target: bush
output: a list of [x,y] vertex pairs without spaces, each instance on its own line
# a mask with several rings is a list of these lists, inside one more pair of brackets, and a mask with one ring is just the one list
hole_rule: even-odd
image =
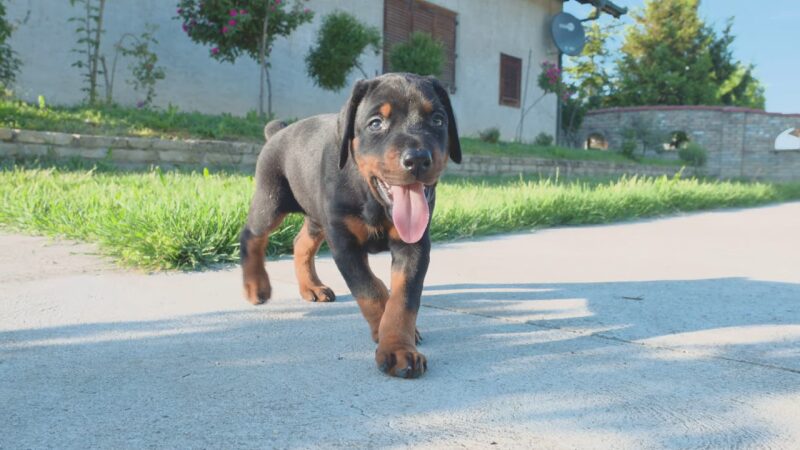
[[554,140],[553,136],[548,134],[544,132],[540,132],[535,138],[533,144],[536,146],[547,147],[552,145]]
[[305,59],[307,72],[314,82],[323,89],[337,91],[346,85],[346,78],[353,68],[357,68],[365,78],[369,78],[361,66],[359,59],[368,46],[377,56],[381,46],[381,34],[377,28],[364,25],[351,15],[342,11],[337,11],[324,17],[321,28],[317,37],[316,47],[310,49]]
[[694,166],[703,166],[707,160],[707,152],[703,147],[696,143],[691,142],[678,150],[680,159]]
[[479,132],[479,140],[490,143],[498,143],[500,136],[500,130],[496,127],[491,127]]
[[635,157],[635,152],[638,146],[637,142],[632,139],[628,138],[628,139],[624,140],[621,147],[621,154],[627,158],[633,160],[637,160],[636,155]]
[[431,75],[438,77],[441,75],[445,57],[443,44],[435,39],[429,34],[421,32],[412,33],[408,42],[395,45],[391,50],[389,54],[389,60],[392,71],[399,72],[408,72],[424,76]]
[[20,66],[21,62],[16,56],[17,54],[6,42],[10,37],[13,30],[12,25],[5,20],[5,8],[2,1],[0,1],[0,95],[5,91],[4,87],[8,86],[14,82]]

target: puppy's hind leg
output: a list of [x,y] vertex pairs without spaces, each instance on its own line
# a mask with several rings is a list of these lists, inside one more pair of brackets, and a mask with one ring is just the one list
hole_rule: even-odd
[[335,300],[335,293],[321,282],[316,272],[314,260],[316,254],[324,239],[324,233],[321,227],[306,217],[303,226],[294,241],[294,263],[301,296],[307,301],[320,302],[330,302]]
[[275,197],[271,197],[262,189],[257,189],[253,199],[247,223],[241,233],[240,238],[240,258],[243,274],[244,295],[249,302],[255,305],[265,303],[271,296],[271,285],[265,267],[265,253],[269,239],[269,234],[282,223],[286,213],[279,211],[277,202],[269,201]]

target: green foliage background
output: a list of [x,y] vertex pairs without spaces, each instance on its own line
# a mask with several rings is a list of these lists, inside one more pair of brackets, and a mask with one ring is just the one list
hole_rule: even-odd
[[431,75],[437,77],[441,76],[445,57],[443,44],[435,39],[429,34],[422,32],[413,32],[407,42],[395,45],[390,51],[389,58],[391,69],[396,72],[409,72],[424,76]]
[[307,73],[316,84],[324,89],[337,91],[346,86],[347,75],[355,68],[360,70],[365,79],[369,77],[361,67],[359,59],[368,47],[377,55],[381,46],[381,33],[377,28],[364,25],[353,16],[345,12],[337,11],[326,16],[323,20],[321,28],[317,37],[316,46],[311,48],[305,59],[307,68]]
[[581,56],[568,59],[566,71],[576,88],[580,105],[588,109],[615,106],[666,105],[729,105],[763,109],[765,100],[763,87],[753,74],[754,67],[735,59],[732,50],[735,37],[732,33],[732,18],[719,33],[703,21],[698,12],[699,0],[648,0],[642,8],[631,13],[634,24],[626,28],[619,57],[615,57],[609,50],[609,40],[621,31],[618,24],[606,27],[593,23],[587,27],[587,43]]
[[21,63],[16,54],[7,42],[11,35],[13,29],[10,23],[8,23],[5,17],[6,12],[3,0],[0,0],[0,89],[13,83],[14,82]]

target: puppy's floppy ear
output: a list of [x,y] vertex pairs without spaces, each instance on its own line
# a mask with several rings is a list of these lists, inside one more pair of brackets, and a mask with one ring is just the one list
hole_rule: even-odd
[[338,122],[340,137],[340,151],[339,168],[342,169],[345,165],[349,154],[351,150],[351,145],[355,135],[355,120],[358,107],[370,87],[370,82],[363,80],[358,80],[354,86],[350,97],[343,107],[339,115]]
[[440,82],[440,81],[433,77],[428,77],[432,84],[435,92],[442,104],[445,108],[448,120],[448,149],[450,158],[456,163],[460,163],[462,159],[462,155],[457,128],[456,122],[447,90]]

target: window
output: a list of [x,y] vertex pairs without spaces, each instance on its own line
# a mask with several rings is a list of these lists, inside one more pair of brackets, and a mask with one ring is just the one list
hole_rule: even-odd
[[384,0],[384,36],[383,69],[385,73],[390,71],[388,57],[389,52],[395,44],[406,42],[412,32],[419,31],[428,33],[443,44],[445,52],[445,60],[440,80],[450,89],[451,93],[455,93],[456,25],[456,13],[447,9],[419,0]]
[[691,140],[688,135],[685,131],[674,131],[668,135],[669,141],[662,143],[662,147],[664,151],[673,151],[678,150],[687,146]]
[[516,107],[520,107],[521,89],[521,81],[522,59],[500,53],[500,84],[499,89],[500,93],[499,102],[502,105]]
[[590,133],[585,144],[585,148],[590,150],[594,149],[599,150],[608,150],[608,143],[605,137],[600,133]]

